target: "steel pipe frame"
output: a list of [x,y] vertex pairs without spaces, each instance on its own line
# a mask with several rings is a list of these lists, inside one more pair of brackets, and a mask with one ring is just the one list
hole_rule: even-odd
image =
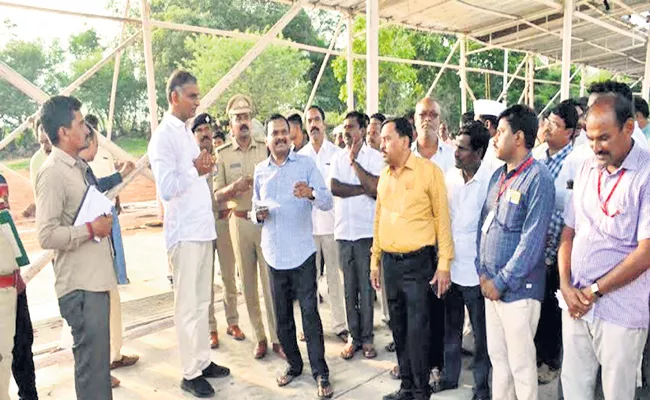
[[366,114],[371,115],[379,111],[379,0],[366,0],[366,51],[367,55],[366,68]]
[[[546,105],[541,111],[538,115],[539,118],[554,102],[560,95],[561,94],[561,90],[560,90],[552,97]],[[581,79],[581,92],[580,96],[582,97],[583,96],[582,92],[584,88],[584,83],[583,85],[584,78],[584,74],[583,72]],[[570,78],[572,80],[574,79],[577,74],[577,73],[582,71],[582,68],[576,70]]]
[[569,98],[570,92],[570,73],[572,49],[571,43],[572,39],[572,28],[574,8],[574,0],[565,0],[564,6],[563,23],[563,39],[562,60],[561,91],[561,100],[565,100]]
[[353,62],[354,58],[353,47],[353,37],[352,33],[353,29],[354,18],[350,13],[347,17],[347,33],[346,56],[346,80],[347,102],[347,112],[353,111],[355,107],[354,98],[354,66]]
[[460,44],[460,40],[457,40],[452,47],[449,52],[447,57],[444,62],[443,66],[441,66],[432,84],[428,90],[426,96],[429,97],[432,93],[437,84],[445,70],[446,70],[450,63],[451,59],[458,48]]
[[[107,133],[107,137],[110,141],[112,136],[113,120],[115,108],[115,104],[117,87],[119,75],[121,61],[122,51],[119,51],[116,55],[114,63],[114,68],[112,84],[111,89],[111,94],[109,102],[109,110],[107,122],[106,127]],[[122,23],[120,35],[120,41],[122,41],[126,32],[126,24]],[[124,18],[126,18],[130,9],[130,0],[127,0],[124,14]]]
[[337,26],[331,40],[328,50],[329,52],[325,54],[325,57],[322,63],[312,89],[304,110],[304,114],[305,116],[308,110],[311,106],[315,97],[316,92],[319,86],[321,80],[330,58],[331,54],[330,52],[332,51],[336,43],[337,39],[339,35],[344,21],[341,17],[338,22]]

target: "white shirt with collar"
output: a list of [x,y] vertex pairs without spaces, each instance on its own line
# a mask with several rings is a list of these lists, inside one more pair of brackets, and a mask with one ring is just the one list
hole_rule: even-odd
[[[343,151],[331,142],[325,139],[322,144],[318,154],[313,147],[313,141],[309,141],[298,153],[309,157],[315,162],[325,181],[329,182],[330,171],[333,160],[337,154]],[[335,218],[334,209],[327,211],[322,211],[314,207],[312,211],[313,235],[332,235],[334,232]]]
[[[438,151],[429,159],[433,162],[439,167],[440,167],[443,173],[447,173],[449,170],[454,168],[455,163],[455,159],[454,155],[455,149],[451,146],[445,143],[438,137]],[[418,157],[422,157],[418,150],[418,144],[416,140],[412,145],[412,153]]]
[[451,263],[451,280],[458,285],[468,287],[479,285],[479,277],[476,270],[475,260],[477,256],[477,234],[481,210],[487,197],[489,183],[493,172],[488,165],[482,164],[470,181],[465,183],[461,169],[453,168],[448,171],[445,176],[452,228],[452,234],[455,249],[464,249],[461,251],[457,251]]
[[200,150],[192,133],[186,124],[171,114],[166,113],[160,124],[153,134],[148,147],[149,158],[159,194],[164,207],[164,226],[166,246],[168,250],[181,241],[213,241],[216,237],[211,195],[207,181],[207,175],[199,177],[198,172],[194,166],[194,160],[200,155]]
[[[373,237],[375,206],[375,198],[365,195],[344,198],[334,197],[335,226],[334,235],[336,240],[354,241]],[[360,182],[353,168],[350,164],[349,153],[346,148],[346,151],[340,151],[333,159],[330,172],[330,179],[336,179],[342,183],[360,186]],[[356,160],[363,169],[369,173],[378,177],[384,166],[383,156],[376,150],[364,144],[359,151]]]

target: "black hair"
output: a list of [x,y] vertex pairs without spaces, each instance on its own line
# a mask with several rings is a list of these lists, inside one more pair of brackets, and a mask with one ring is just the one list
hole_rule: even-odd
[[404,115],[404,119],[405,118],[410,121],[410,120],[414,120],[415,114],[415,110],[410,110]]
[[308,111],[312,109],[317,109],[319,112],[321,116],[322,121],[324,122],[325,120],[325,113],[323,109],[319,106],[317,105],[313,105],[308,108]]
[[411,146],[413,139],[413,129],[411,124],[406,117],[399,117],[395,118],[389,118],[384,121],[381,126],[383,127],[391,123],[395,123],[395,129],[397,132],[399,137],[407,137],[409,140],[409,146]]
[[354,118],[357,120],[360,129],[363,129],[367,127],[369,122],[369,117],[365,114],[358,111],[352,111],[348,113],[347,113],[344,119]]
[[634,104],[635,112],[640,113],[643,117],[647,119],[650,115],[649,107],[647,102],[642,98],[635,95],[634,100]]
[[569,99],[570,100],[565,100],[560,103],[553,109],[551,113],[561,118],[564,122],[567,129],[574,129],[577,127],[579,118],[578,113],[576,109],[576,104],[573,100]]
[[276,113],[277,114],[273,114],[266,120],[265,125],[265,131],[268,136],[268,128],[272,122],[278,120],[282,120],[286,123],[287,127],[288,130],[290,126],[289,124],[289,120],[287,118],[280,114]]
[[486,152],[490,138],[489,132],[483,123],[479,121],[472,121],[462,126],[456,136],[465,135],[470,136],[470,144],[473,151],[482,150],[481,156],[483,157]]
[[89,127],[89,138],[93,140],[94,140],[96,135],[95,131],[98,131],[99,124],[99,120],[98,117],[92,114],[87,114],[84,118],[84,119],[86,123]]
[[575,105],[578,107],[580,107],[584,114],[587,110],[588,104],[588,98],[586,95],[575,100]]
[[475,116],[474,111],[470,111],[463,113],[461,116],[461,125],[465,125],[470,123],[474,121],[475,120]]
[[589,94],[618,94],[625,98],[630,102],[633,102],[633,93],[630,87],[625,83],[608,80],[609,81],[597,82],[591,84],[588,90]]
[[74,118],[74,112],[81,109],[82,103],[74,97],[70,96],[52,96],[41,107],[39,119],[52,144],[56,146],[59,142],[58,131],[60,127],[65,127],[69,128]]
[[528,106],[521,104],[516,104],[505,109],[498,118],[498,120],[505,118],[512,130],[513,135],[518,131],[522,131],[524,135],[526,148],[531,149],[533,148],[535,143],[538,129],[538,122],[536,113]]
[[376,113],[372,115],[371,114],[370,119],[376,119],[380,121],[380,123],[383,123],[386,119],[386,118],[383,114],[379,113]]
[[484,115],[479,115],[479,119],[484,123],[488,121],[490,121],[495,130],[498,124],[498,120],[501,118],[496,116],[486,114]]
[[604,96],[597,99],[587,112],[587,118],[592,110],[594,105],[602,103],[613,109],[618,127],[620,130],[630,118],[634,120],[634,114],[632,111],[632,106],[631,102],[620,94],[617,93],[610,96]]
[[173,92],[177,89],[189,83],[197,84],[197,80],[191,73],[183,70],[175,70],[170,76],[168,80],[166,88],[167,98],[170,103],[171,101],[171,97]]
[[218,129],[214,132],[213,137],[213,139],[221,138],[224,142],[226,141],[226,137],[224,132],[222,130]]
[[286,119],[289,123],[296,124],[298,124],[301,130],[303,129],[303,122],[302,118],[299,114],[295,113],[293,114],[292,114],[287,118]]
[[544,110],[546,111],[542,112],[539,118],[540,121],[546,119],[550,116],[551,112],[551,110]]

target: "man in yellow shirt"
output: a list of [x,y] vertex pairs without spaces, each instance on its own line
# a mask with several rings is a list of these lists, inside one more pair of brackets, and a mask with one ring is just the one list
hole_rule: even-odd
[[418,157],[411,153],[413,131],[410,123],[404,118],[386,120],[382,126],[380,148],[387,164],[379,177],[374,225],[374,240],[372,250],[371,281],[375,289],[379,289],[381,272],[385,274],[384,280],[391,324],[402,382],[399,390],[383,397],[384,400],[418,400],[429,399],[429,361],[430,311],[430,291],[434,290],[435,296],[442,297],[450,286],[450,261],[453,257],[453,243],[451,233],[451,225],[444,179],[441,169],[428,160]]

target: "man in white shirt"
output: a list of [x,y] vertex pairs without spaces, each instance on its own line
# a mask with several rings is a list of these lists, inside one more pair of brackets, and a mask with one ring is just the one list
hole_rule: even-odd
[[498,124],[498,118],[502,112],[506,109],[506,105],[502,103],[492,100],[481,99],[474,102],[474,107],[475,119],[483,122],[485,126],[488,130],[491,138],[487,149],[483,158],[483,164],[489,167],[492,172],[505,163],[498,159],[495,152],[494,141]]
[[[322,211],[314,207],[312,211],[313,234],[316,245],[316,265],[321,266],[324,259],[331,314],[333,332],[345,343],[348,339],[348,333],[345,315],[344,293],[337,244],[334,238],[334,210]],[[314,160],[325,181],[329,177],[332,161],[342,150],[327,139],[326,132],[324,111],[318,106],[311,106],[306,112],[307,125],[310,141],[297,153],[309,157]]]
[[443,173],[454,167],[454,151],[453,147],[442,141],[438,135],[440,127],[440,120],[441,112],[440,105],[433,99],[426,97],[417,103],[414,119],[415,129],[417,133],[417,139],[412,145],[412,151],[414,155],[428,159],[434,162],[442,169]]
[[355,111],[346,114],[344,122],[344,138],[347,150],[337,154],[332,163],[330,175],[332,193],[335,197],[335,224],[334,235],[338,245],[341,266],[343,270],[348,327],[352,338],[341,352],[341,357],[346,360],[352,358],[355,352],[362,349],[364,357],[373,359],[377,355],[373,342],[374,293],[370,281],[370,263],[377,184],[379,175],[384,165],[382,154],[363,143],[369,119],[365,114]]
[[183,372],[181,388],[197,397],[212,397],[215,391],[205,378],[229,376],[229,370],[210,361],[210,347],[205,338],[209,330],[208,323],[213,255],[213,241],[216,237],[210,190],[206,178],[212,172],[214,165],[212,155],[205,150],[201,151],[186,123],[194,115],[199,103],[199,94],[196,78],[186,71],[174,71],[169,79],[166,90],[169,108],[159,126],[153,134],[148,147],[148,152],[155,179],[164,208],[164,229],[169,261],[173,271],[175,310],[175,323]]
[[461,370],[461,349],[466,306],[468,310],[475,341],[473,374],[475,385],[474,400],[490,399],[489,378],[490,364],[487,348],[485,317],[485,303],[480,288],[480,283],[475,264],[477,253],[476,242],[480,213],[486,198],[492,172],[481,161],[487,148],[490,137],[484,125],[477,120],[463,126],[456,137],[455,168],[448,171],[445,178],[451,217],[454,248],[464,250],[456,252],[451,264],[451,287],[445,300],[444,378],[437,388],[437,392],[457,388]]

